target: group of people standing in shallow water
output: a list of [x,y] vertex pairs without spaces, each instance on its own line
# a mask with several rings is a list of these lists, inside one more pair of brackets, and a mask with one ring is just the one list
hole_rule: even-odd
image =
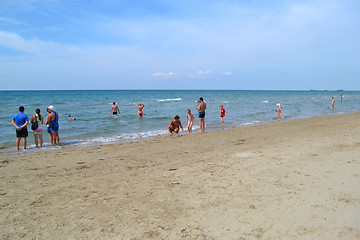
[[[22,105],[19,108],[19,112],[14,115],[12,119],[12,123],[16,129],[16,147],[18,151],[20,148],[20,141],[23,140],[23,148],[26,149],[28,133],[27,126],[29,122],[28,116],[24,113],[25,109]],[[54,145],[59,144],[59,116],[54,107],[51,105],[46,110],[48,114],[45,121],[51,144]],[[36,147],[43,147],[43,139],[42,135],[43,131],[44,118],[41,114],[40,108],[37,108],[30,121],[34,137]],[[205,116],[206,104],[201,96],[197,102],[198,106],[195,110],[198,110],[199,132],[205,132]],[[178,115],[177,115],[169,122],[168,129],[169,134],[178,133],[180,129],[184,132],[184,130]],[[195,123],[195,118],[190,109],[188,108],[186,122],[187,122],[188,134],[192,134],[192,128]],[[114,101],[109,113],[116,117],[120,111],[115,102]],[[139,118],[142,118],[143,114],[143,108],[146,106],[142,103],[137,104]],[[225,110],[223,105],[220,105],[221,110],[220,111],[221,124],[224,124]],[[277,107],[275,110],[278,116],[280,122],[282,109],[280,103],[277,103]],[[331,109],[334,109],[335,100],[332,96]],[[75,120],[77,119],[69,115],[69,120]],[[343,101],[343,95],[340,96],[340,101]]]
[[[27,143],[26,138],[28,137],[28,133],[27,126],[29,124],[29,120],[28,116],[24,113],[25,109],[22,105],[19,108],[19,112],[14,115],[12,119],[12,124],[15,126],[17,139],[16,140],[16,147],[18,151],[20,148],[20,141],[23,140],[23,147],[26,151]],[[47,112],[48,116],[46,118],[45,123],[47,126],[47,131],[49,135],[51,144],[54,145],[59,144],[59,136],[58,132],[59,128],[59,116],[57,112],[55,112],[55,109],[52,105],[47,108]],[[43,139],[42,135],[43,131],[44,117],[41,115],[39,107],[35,111],[35,115],[33,115],[30,121],[32,127],[36,147],[43,147]]]

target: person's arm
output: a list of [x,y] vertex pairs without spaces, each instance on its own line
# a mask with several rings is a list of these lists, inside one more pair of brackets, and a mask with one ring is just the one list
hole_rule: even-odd
[[12,124],[16,127],[17,130],[20,130],[18,126],[16,124],[14,120],[12,120]]
[[35,115],[33,115],[31,121],[29,122],[33,123],[35,119]]
[[51,118],[51,114],[49,114],[46,119],[46,125],[50,124]]
[[44,119],[42,115],[41,117],[41,123],[43,124],[44,123]]
[[168,126],[168,131],[170,134],[171,136],[172,132],[170,128],[172,127],[171,126],[171,121]]
[[12,120],[13,125],[18,129],[16,130],[20,130],[24,127],[28,125],[29,121],[27,121],[21,126],[17,126],[14,120]]
[[181,128],[182,132],[184,132],[184,130],[182,126],[181,122],[180,120],[179,124]]

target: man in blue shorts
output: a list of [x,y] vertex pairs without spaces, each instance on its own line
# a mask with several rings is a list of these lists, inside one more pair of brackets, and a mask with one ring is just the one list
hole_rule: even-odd
[[13,116],[12,120],[12,124],[16,127],[16,136],[17,134],[16,146],[17,150],[20,150],[19,145],[20,147],[20,141],[22,138],[23,142],[23,146],[25,151],[26,149],[26,143],[27,145],[26,138],[28,135],[27,126],[29,122],[28,116],[24,113],[25,108],[22,106],[20,106],[19,109],[19,113],[17,113]]
[[198,104],[198,108],[195,109],[198,110],[199,125],[200,129],[199,131],[202,132],[206,131],[205,130],[205,117],[206,103],[204,102],[202,97],[200,97],[198,102],[197,102]]

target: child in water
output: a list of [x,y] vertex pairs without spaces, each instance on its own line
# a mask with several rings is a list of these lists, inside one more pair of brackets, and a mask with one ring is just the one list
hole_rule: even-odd
[[277,109],[275,111],[277,112],[278,116],[278,120],[279,122],[281,118],[280,114],[281,116],[281,111],[282,107],[281,107],[280,103],[277,103]]
[[187,122],[188,130],[188,134],[191,134],[192,132],[192,127],[194,123],[195,125],[195,119],[189,108],[187,111]]

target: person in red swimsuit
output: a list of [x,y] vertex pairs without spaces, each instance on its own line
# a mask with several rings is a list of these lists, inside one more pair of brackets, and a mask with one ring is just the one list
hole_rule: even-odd
[[225,110],[223,106],[224,105],[220,105],[221,111],[220,110],[221,123],[223,126],[224,122],[223,117],[225,117]]
[[143,111],[144,105],[142,102],[141,104],[137,104],[138,110],[138,115],[140,119],[143,115]]

